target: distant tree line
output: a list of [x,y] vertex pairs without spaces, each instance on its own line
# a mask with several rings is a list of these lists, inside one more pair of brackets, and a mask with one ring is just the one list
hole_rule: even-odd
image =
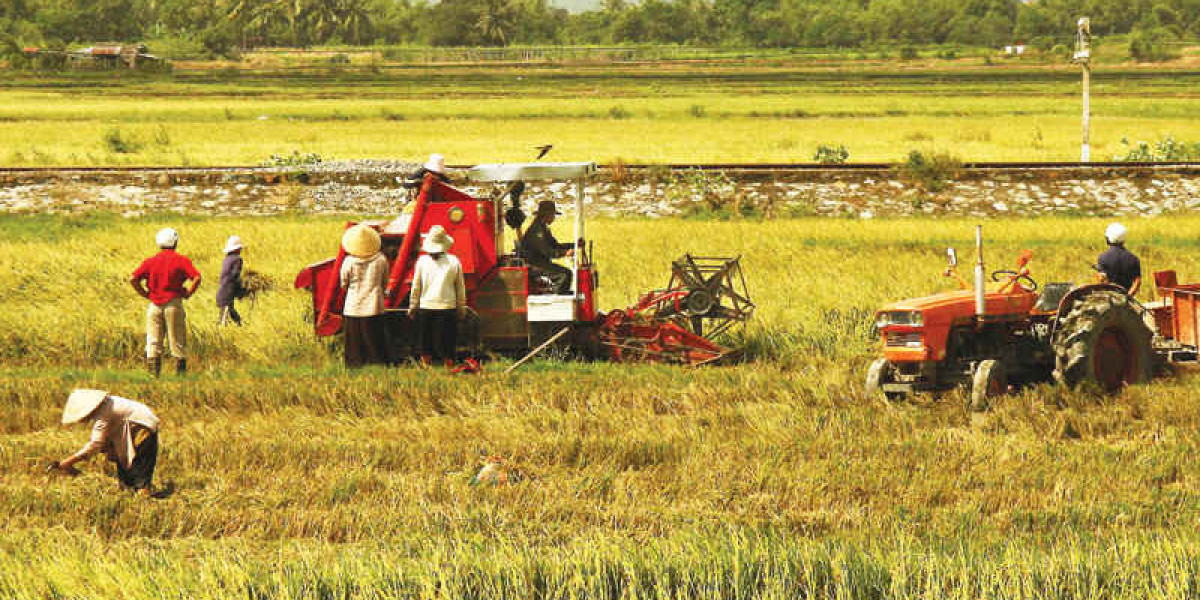
[[188,39],[210,54],[225,55],[254,46],[300,46],[344,44],[400,44],[446,46],[639,43],[776,47],[868,47],[883,44],[959,44],[971,46],[995,46],[1020,42],[1039,47],[1070,46],[1076,18],[1089,15],[1095,35],[1134,34],[1131,49],[1140,42],[1149,51],[1163,40],[1200,39],[1200,0],[931,0],[605,0],[597,9],[575,14],[550,6],[547,0],[359,0],[0,0],[0,52],[24,45],[56,46],[97,41]]

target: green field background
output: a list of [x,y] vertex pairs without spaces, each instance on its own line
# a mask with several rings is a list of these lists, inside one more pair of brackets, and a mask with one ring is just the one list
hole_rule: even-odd
[[[902,161],[911,150],[946,151],[966,161],[1077,160],[1079,153],[1081,101],[1078,70],[1065,66],[1018,68],[870,66],[831,68],[791,68],[750,63],[735,67],[721,65],[618,67],[415,67],[384,72],[352,71],[325,76],[309,73],[190,71],[159,78],[89,74],[37,77],[18,73],[0,86],[0,165],[256,165],[272,154],[316,153],[327,159],[386,158],[414,160],[439,151],[458,164],[530,159],[533,147],[552,143],[556,159],[668,163],[737,162],[811,162],[818,144],[847,146],[851,162]],[[1200,72],[1178,68],[1158,70],[1117,67],[1097,70],[1093,78],[1092,159],[1108,159],[1128,151],[1121,141],[1200,140],[1198,120]],[[115,132],[134,147],[118,149],[106,140]]]

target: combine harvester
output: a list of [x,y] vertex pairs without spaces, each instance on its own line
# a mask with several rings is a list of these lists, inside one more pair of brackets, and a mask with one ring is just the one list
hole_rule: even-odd
[[882,355],[868,367],[866,389],[894,399],[916,392],[941,391],[964,385],[970,388],[968,409],[984,411],[992,398],[1015,386],[1052,381],[1071,386],[1088,383],[1113,393],[1126,385],[1146,382],[1168,362],[1195,361],[1200,340],[1200,284],[1178,285],[1174,271],[1156,272],[1154,278],[1159,300],[1143,306],[1114,284],[1073,285],[1069,283],[1047,283],[1041,290],[1030,274],[1031,250],[1022,251],[1014,270],[993,271],[987,284],[982,251],[982,228],[976,227],[977,260],[973,290],[957,273],[957,254],[948,248],[949,265],[944,275],[958,279],[962,290],[888,304],[876,313],[876,326],[882,338]]
[[[415,327],[406,316],[412,272],[419,253],[421,234],[439,224],[456,240],[450,251],[463,265],[471,317],[460,323],[460,350],[470,354],[489,352],[517,355],[557,344],[582,357],[613,360],[697,364],[715,363],[738,353],[713,339],[747,320],[755,308],[748,295],[738,258],[706,258],[687,255],[673,262],[669,287],[645,294],[635,306],[603,314],[597,307],[598,272],[589,243],[585,243],[585,180],[597,170],[593,163],[480,164],[467,172],[471,182],[509,184],[507,192],[494,198],[476,198],[427,174],[411,211],[390,221],[367,223],[379,231],[391,266],[385,301],[393,359],[399,360],[416,355]],[[574,250],[570,266],[572,273],[569,294],[555,294],[549,281],[523,262],[518,246],[504,253],[506,230],[513,229],[518,241],[525,216],[518,204],[526,181],[568,180],[574,182]],[[339,288],[338,274],[345,252],[340,248],[336,257],[306,267],[296,278],[294,287],[311,290],[316,334],[326,337],[340,332],[345,290]],[[511,207],[501,215],[505,197],[511,198]]]

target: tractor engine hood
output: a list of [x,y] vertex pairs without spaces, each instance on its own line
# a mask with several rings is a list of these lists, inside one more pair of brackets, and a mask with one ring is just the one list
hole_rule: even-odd
[[[969,319],[975,315],[975,302],[974,293],[969,290],[959,290],[930,296],[906,300],[886,305],[877,314],[890,313],[920,312],[924,325],[945,324]],[[1036,302],[1036,294],[1019,290],[1014,292],[989,292],[984,295],[988,315],[1001,318],[1017,314],[1027,314]]]

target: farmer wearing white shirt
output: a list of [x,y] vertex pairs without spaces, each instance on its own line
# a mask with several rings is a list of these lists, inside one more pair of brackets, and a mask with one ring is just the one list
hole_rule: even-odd
[[466,299],[465,281],[461,264],[457,257],[447,253],[454,241],[440,225],[435,225],[424,236],[422,247],[423,254],[416,262],[410,296],[409,315],[416,319],[419,326],[422,364],[428,365],[438,358],[448,369],[454,365],[458,319],[465,317]]
[[117,467],[118,478],[122,487],[136,490],[146,497],[154,491],[152,481],[157,460],[159,419],[145,404],[113,395],[101,390],[77,389],[72,392],[63,413],[62,424],[71,424],[93,419],[92,433],[89,442],[77,453],[50,466],[70,475],[80,474],[74,465],[98,453],[104,453]]
[[382,239],[376,229],[364,224],[358,224],[346,229],[343,235],[342,246],[346,254],[339,272],[340,285],[346,292],[342,313],[342,325],[344,334],[345,364],[349,369],[369,364],[389,364],[387,332],[383,321],[384,303],[383,292],[389,272],[388,260],[380,251]]

